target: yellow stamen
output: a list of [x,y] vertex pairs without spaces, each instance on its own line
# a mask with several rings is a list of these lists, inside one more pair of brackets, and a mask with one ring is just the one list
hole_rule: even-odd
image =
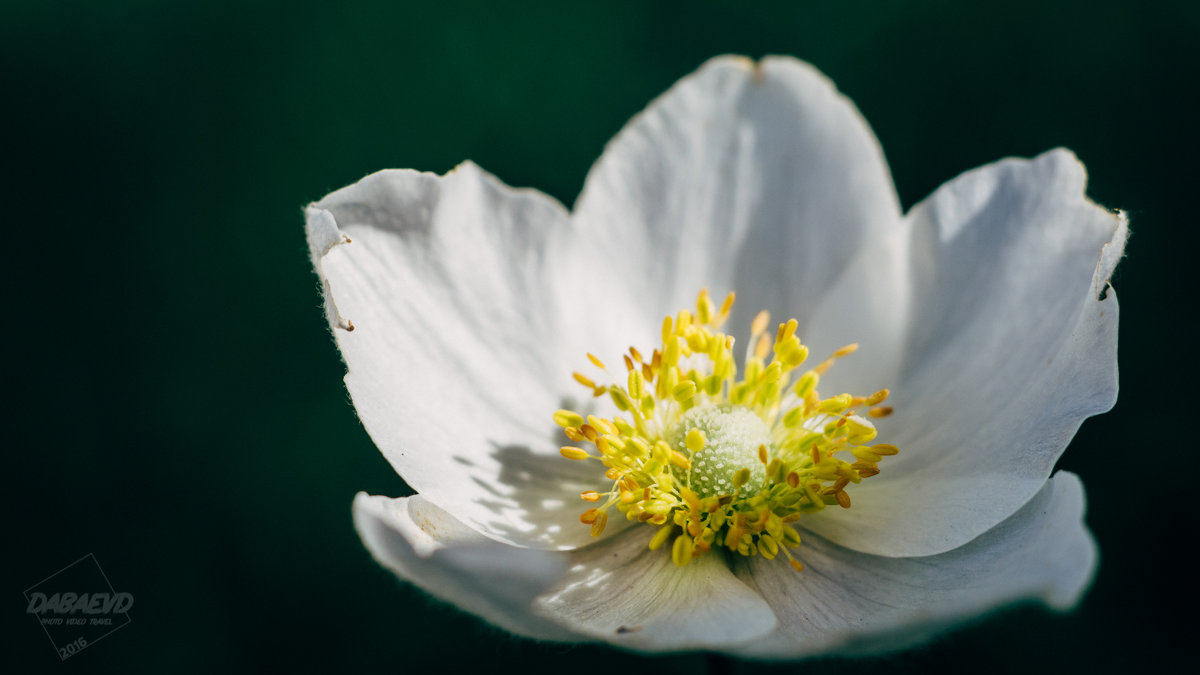
[[672,549],[672,560],[676,566],[682,567],[686,565],[692,560],[693,539],[685,534],[677,537],[674,542]]
[[755,317],[751,325],[751,335],[758,335],[764,333],[770,320],[770,316],[769,312],[765,310],[761,310]]
[[[794,569],[804,569],[789,550],[800,545],[800,535],[789,524],[831,505],[850,508],[849,487],[879,473],[879,461],[899,451],[893,444],[871,444],[878,432],[873,420],[889,416],[893,408],[879,405],[891,393],[885,388],[863,397],[845,393],[823,399],[816,389],[835,361],[856,351],[858,344],[845,345],[815,367],[800,371],[810,352],[795,334],[799,324],[794,318],[779,324],[774,334],[767,334],[770,314],[759,311],[751,325],[751,339],[740,376],[732,336],[719,330],[732,311],[735,297],[731,292],[717,308],[706,290],[698,294],[695,311],[684,310],[663,319],[660,345],[646,353],[632,346],[622,358],[627,372],[622,380],[600,385],[579,371],[573,378],[596,396],[608,395],[618,413],[585,415],[560,409],[552,417],[568,439],[585,447],[563,446],[559,452],[568,460],[601,459],[608,487],[580,492],[582,501],[599,504],[579,516],[597,537],[606,530],[609,508],[616,508],[628,521],[648,523],[658,528],[648,546],[656,551],[672,539],[671,560],[680,567],[717,546],[744,556],[785,557]],[[606,367],[593,353],[586,354],[591,364],[608,375]]]
[[559,410],[554,413],[554,421],[560,426],[565,428],[570,427],[578,427],[583,424],[583,417],[574,412],[566,410]]
[[730,313],[736,297],[735,293],[731,291],[726,297],[723,302],[720,309],[720,317],[722,321],[727,318]]
[[605,529],[607,523],[608,517],[606,512],[601,511],[597,516],[595,520],[591,525],[590,532],[592,537],[599,537]]
[[649,544],[649,550],[656,550],[662,546],[670,537],[674,529],[672,526],[667,525],[660,528],[660,529],[651,540]]
[[844,357],[855,352],[860,346],[856,343],[851,343],[840,348],[833,353],[831,357],[835,359]]
[[583,449],[575,447],[561,447],[560,452],[564,458],[575,460],[581,460],[588,459],[589,457],[588,453]]
[[850,498],[848,494],[843,490],[842,490],[835,493],[835,497],[838,505],[845,509],[849,509],[851,505]]

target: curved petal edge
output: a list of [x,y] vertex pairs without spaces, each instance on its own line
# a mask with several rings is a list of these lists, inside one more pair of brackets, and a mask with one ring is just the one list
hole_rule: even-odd
[[1023,601],[1038,601],[1058,611],[1073,608],[1093,579],[1097,562],[1097,548],[1083,521],[1085,500],[1081,482],[1074,474],[1059,472],[1017,513],[977,539],[957,549],[938,555],[914,558],[892,558],[858,553],[811,536],[797,552],[807,567],[798,574],[782,565],[755,559],[740,567],[737,573],[768,599],[780,622],[770,639],[744,645],[738,653],[752,658],[791,659],[835,651],[847,655],[868,655],[909,647],[951,627]]
[[558,625],[535,615],[531,610],[533,599],[567,571],[565,554],[519,548],[491,540],[472,530],[420,496],[393,499],[361,493],[354,499],[353,512],[355,527],[372,556],[383,566],[437,598],[450,603],[512,633],[539,640],[574,641],[578,636]]
[[1122,253],[1128,230],[1125,216],[1097,206],[1085,196],[1086,172],[1072,153],[1057,149],[1032,160],[1006,160],[971,171],[943,186],[909,213],[913,306],[900,375],[889,401],[897,412],[879,424],[880,438],[902,449],[868,485],[854,493],[854,508],[834,514],[817,513],[802,526],[859,552],[898,557],[932,555],[958,548],[1003,521],[1036,494],[1085,418],[1111,409],[1117,393],[1118,302],[1107,282]]

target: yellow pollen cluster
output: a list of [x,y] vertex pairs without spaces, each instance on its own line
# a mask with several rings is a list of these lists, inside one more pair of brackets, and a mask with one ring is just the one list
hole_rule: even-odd
[[879,405],[889,396],[886,388],[866,397],[844,394],[821,399],[816,386],[835,360],[856,351],[855,343],[836,350],[828,359],[794,377],[796,369],[807,360],[808,350],[795,335],[796,319],[780,324],[773,336],[766,332],[769,316],[764,310],[753,319],[743,378],[738,379],[732,337],[719,331],[734,306],[733,292],[718,308],[702,289],[694,313],[684,310],[662,322],[662,344],[646,358],[634,347],[623,358],[626,374],[623,387],[592,353],[587,358],[614,382],[601,386],[580,372],[573,377],[597,397],[608,395],[621,414],[606,418],[559,409],[553,417],[569,439],[581,445],[561,448],[561,455],[572,460],[598,459],[606,468],[607,491],[583,491],[582,500],[597,504],[579,516],[595,537],[603,532],[613,509],[630,519],[660,527],[648,545],[653,551],[671,541],[671,558],[679,567],[719,546],[745,556],[761,555],[770,560],[783,553],[796,570],[803,567],[789,549],[800,545],[800,534],[789,524],[828,505],[851,506],[846,486],[878,474],[880,460],[899,451],[893,444],[866,445],[877,436],[869,417],[887,416],[893,409]]

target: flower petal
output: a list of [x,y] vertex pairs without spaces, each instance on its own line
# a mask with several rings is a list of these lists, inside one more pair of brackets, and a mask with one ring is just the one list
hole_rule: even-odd
[[719,553],[700,556],[683,568],[676,567],[667,552],[646,548],[653,529],[636,526],[598,545],[571,551],[568,576],[537,600],[538,611],[575,631],[626,648],[647,651],[669,651],[691,649],[716,649],[767,634],[775,625],[775,617],[763,599],[734,576]]
[[804,527],[858,551],[891,556],[931,555],[959,547],[1005,519],[1037,492],[1084,418],[1111,408],[1116,395],[1117,298],[1106,282],[1120,257],[1127,231],[1123,215],[1110,213],[1086,199],[1084,169],[1069,151],[1052,151],[1032,161],[1006,160],[966,174],[941,188],[909,214],[911,309],[893,398],[896,414],[880,423],[881,439],[899,445],[902,453],[884,463],[882,473],[854,491],[852,509],[805,519]]
[[784,563],[754,558],[739,567],[738,574],[766,597],[780,622],[771,638],[747,644],[738,653],[761,658],[794,658],[837,649],[860,654],[895,649],[919,642],[959,621],[1019,600],[1038,599],[1057,609],[1073,607],[1091,580],[1096,564],[1096,546],[1083,524],[1084,499],[1081,482],[1072,474],[1060,472],[1017,513],[974,541],[952,551],[924,558],[890,558],[853,552],[816,537],[807,537],[797,551],[806,568],[798,574]]
[[800,318],[802,335],[813,305],[868,239],[899,227],[901,212],[879,143],[853,104],[836,90],[832,83],[808,64],[786,57],[769,57],[757,63],[741,57],[719,57],[676,84],[621,130],[591,171],[572,218],[598,261],[617,270],[645,312],[641,319],[656,330],[663,316],[691,305],[699,288],[710,287],[719,303],[721,293],[735,289],[740,295],[731,326],[743,328],[762,307]]
[[500,540],[537,547],[566,548],[591,541],[587,529],[575,522],[579,490],[594,488],[595,469],[561,459],[557,452],[561,434],[550,415],[564,403],[555,386],[571,375],[559,341],[560,299],[573,289],[551,276],[556,255],[565,247],[567,215],[558,203],[538,192],[513,190],[469,162],[443,177],[410,171],[383,171],[330,195],[307,210],[309,243],[326,295],[326,308],[348,370],[346,382],[360,419],[386,458],[414,489],[473,528]]
[[563,628],[531,613],[531,601],[566,570],[566,554],[513,547],[490,539],[474,531],[420,496],[393,499],[359,493],[353,507],[355,525],[366,546],[379,563],[428,592],[513,633],[538,639],[559,640],[579,639]]

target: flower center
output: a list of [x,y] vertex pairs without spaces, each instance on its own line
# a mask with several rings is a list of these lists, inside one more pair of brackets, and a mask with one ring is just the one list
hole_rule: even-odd
[[[813,368],[795,374],[809,352],[795,335],[796,319],[780,324],[773,338],[766,331],[770,315],[761,311],[751,324],[751,344],[744,357],[745,371],[738,380],[732,337],[719,331],[733,306],[734,296],[731,292],[719,309],[702,289],[694,314],[686,310],[664,320],[661,345],[647,359],[633,346],[624,357],[625,380],[601,386],[579,371],[573,377],[596,397],[608,396],[620,413],[609,418],[559,409],[553,417],[571,441],[594,449],[565,445],[560,454],[571,460],[598,459],[604,466],[608,489],[583,491],[582,500],[598,504],[579,516],[597,537],[605,530],[610,510],[659,528],[648,543],[652,551],[671,541],[671,559],[681,567],[716,547],[746,556],[785,557],[797,571],[804,567],[789,550],[800,545],[800,534],[790,524],[829,505],[851,507],[847,487],[879,473],[878,462],[899,450],[892,444],[867,445],[878,433],[869,418],[887,417],[893,409],[879,405],[890,393],[885,389],[864,397],[845,393],[821,399],[816,386],[835,360],[855,352],[857,345],[847,345]],[[613,380],[604,363],[589,353],[589,361]]]
[[[682,453],[688,453],[687,441],[690,433],[693,443],[698,439],[704,439],[701,449],[691,454],[691,470],[673,467],[674,479],[691,486],[700,498],[716,497],[725,494],[734,494],[740,498],[754,497],[765,477],[765,468],[758,460],[757,454],[759,446],[773,446],[770,429],[755,412],[744,406],[722,404],[690,409],[666,435],[667,443]],[[749,478],[741,481],[740,491],[734,488],[735,474],[743,468],[750,472]]]

